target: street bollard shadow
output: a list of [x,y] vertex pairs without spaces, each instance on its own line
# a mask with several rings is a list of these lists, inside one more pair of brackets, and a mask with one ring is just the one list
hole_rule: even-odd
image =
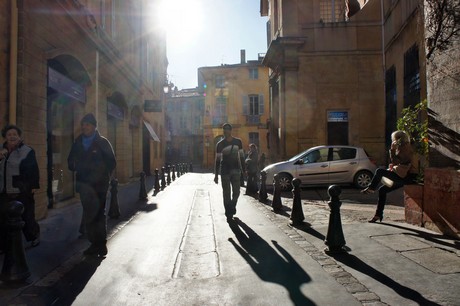
[[151,212],[157,209],[158,207],[159,206],[155,203],[146,203],[146,204],[139,207],[139,211],[146,212]]
[[[315,305],[315,303],[308,298],[301,292],[300,288],[302,284],[310,282],[311,278],[300,266],[288,252],[275,241],[271,240],[278,252],[263,239],[247,225],[239,219],[235,219],[230,225],[231,230],[233,231],[239,244],[230,237],[229,240],[242,257],[248,262],[251,267],[263,281],[279,284],[286,288],[292,301],[295,305]],[[282,253],[281,257],[278,253]]]
[[296,227],[295,228],[313,236],[319,239],[320,240],[324,241],[326,237],[321,233],[312,228],[310,223],[304,222],[303,224],[297,225],[292,225],[292,227]]
[[440,305],[427,299],[415,290],[400,284],[391,278],[381,272],[370,266],[357,257],[351,254],[347,253],[339,253],[330,255],[337,261],[353,269],[371,277],[382,284],[391,289],[396,293],[402,297],[415,302],[419,305],[429,306],[433,305]]

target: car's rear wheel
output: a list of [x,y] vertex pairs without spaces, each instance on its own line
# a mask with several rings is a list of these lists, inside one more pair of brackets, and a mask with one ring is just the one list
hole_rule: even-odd
[[358,188],[362,189],[367,187],[370,183],[372,179],[373,174],[369,171],[363,170],[356,173],[356,174],[354,178],[354,185]]
[[278,174],[280,181],[280,185],[281,191],[291,191],[292,189],[292,178],[289,174],[283,173],[279,173],[281,174]]

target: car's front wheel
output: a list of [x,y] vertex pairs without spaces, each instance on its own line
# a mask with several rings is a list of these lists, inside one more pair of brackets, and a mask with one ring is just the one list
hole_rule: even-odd
[[281,191],[291,191],[293,187],[292,186],[292,177],[288,174],[284,173],[280,173],[279,175],[278,173],[279,178]]
[[369,171],[363,170],[356,173],[356,174],[354,178],[354,185],[358,188],[362,189],[367,187],[370,183],[372,179],[373,174]]

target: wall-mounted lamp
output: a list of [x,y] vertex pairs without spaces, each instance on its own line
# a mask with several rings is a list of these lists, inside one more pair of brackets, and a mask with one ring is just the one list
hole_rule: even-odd
[[167,94],[174,88],[174,84],[171,82],[167,83],[167,81],[163,86],[163,90],[165,94]]

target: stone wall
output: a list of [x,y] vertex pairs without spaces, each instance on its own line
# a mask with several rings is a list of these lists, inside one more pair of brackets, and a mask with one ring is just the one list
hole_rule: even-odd
[[447,235],[455,238],[459,238],[460,230],[460,171],[455,170],[432,168],[425,169],[425,180],[423,185],[404,185],[405,221],[408,223],[424,227]]

